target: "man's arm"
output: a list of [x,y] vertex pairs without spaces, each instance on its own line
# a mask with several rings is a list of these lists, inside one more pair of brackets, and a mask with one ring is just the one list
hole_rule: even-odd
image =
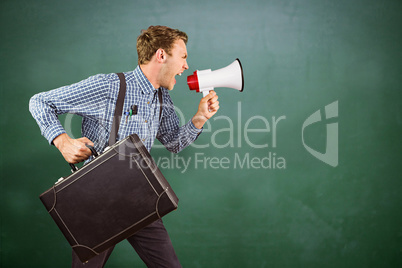
[[30,99],[29,108],[32,115],[37,122],[41,130],[42,135],[48,140],[49,144],[55,145],[60,151],[67,162],[72,163],[77,163],[87,159],[91,155],[91,151],[84,144],[94,145],[88,138],[71,139],[67,134],[57,116],[66,113],[71,113],[85,116],[98,117],[102,112],[103,107],[106,107],[105,102],[107,91],[106,89],[108,82],[104,75],[97,75],[71,85],[62,87],[49,91],[36,94]]
[[195,141],[201,132],[204,124],[209,119],[218,111],[219,107],[218,97],[213,90],[209,95],[201,99],[197,112],[191,120],[183,126],[179,127],[179,120],[174,110],[174,106],[170,99],[164,101],[164,108],[165,108],[162,120],[157,136],[158,140],[171,152],[177,153]]

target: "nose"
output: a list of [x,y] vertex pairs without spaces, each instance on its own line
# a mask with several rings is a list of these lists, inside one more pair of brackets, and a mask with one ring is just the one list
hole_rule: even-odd
[[188,68],[189,70],[189,67],[186,60],[185,60],[183,68],[187,70]]

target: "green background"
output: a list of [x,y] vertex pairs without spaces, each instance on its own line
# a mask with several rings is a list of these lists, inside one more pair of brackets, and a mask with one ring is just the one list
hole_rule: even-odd
[[[69,168],[56,148],[48,145],[28,110],[28,100],[36,93],[76,82],[98,73],[107,73],[134,70],[137,60],[135,44],[141,29],[160,24],[183,30],[189,35],[188,52],[190,69],[179,78],[171,97],[187,122],[195,112],[201,95],[188,90],[185,77],[197,69],[219,69],[239,58],[244,68],[245,88],[243,93],[228,88],[217,89],[221,108],[195,144],[210,146],[206,148],[189,147],[177,156],[181,159],[190,159],[190,167],[186,170],[177,166],[160,167],[180,199],[179,209],[166,216],[164,220],[183,267],[402,267],[402,182],[400,173],[402,145],[401,75],[402,67],[402,3],[398,1],[353,0],[191,1],[83,1],[3,1],[1,5],[1,56],[0,60],[1,112],[1,221],[0,267],[70,267],[70,251],[69,246],[37,197],[61,177],[69,174]],[[325,153],[327,123],[337,123],[339,128],[339,165],[333,167],[317,159],[306,150],[302,141],[302,126],[305,120],[319,109],[324,120],[305,128],[305,143],[315,150]],[[125,240],[117,246],[106,267],[145,267]],[[234,165],[236,157],[260,160],[270,155],[283,158],[285,166]],[[218,168],[209,162],[196,162],[195,157],[229,159],[229,165]],[[325,120],[325,105],[338,101],[338,117]],[[79,118],[60,117],[63,123],[72,121],[71,135],[79,137]],[[156,160],[172,157],[165,149],[155,148],[150,152]],[[275,145],[272,118],[286,117],[277,124]],[[264,148],[253,148],[246,140],[258,145],[269,144]],[[262,131],[244,133],[245,127]],[[270,132],[262,130],[267,128],[264,119],[269,122]],[[233,138],[233,146],[226,145]]]

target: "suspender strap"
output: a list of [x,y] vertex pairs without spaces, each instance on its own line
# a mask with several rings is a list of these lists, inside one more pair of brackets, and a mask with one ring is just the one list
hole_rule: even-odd
[[[109,138],[109,143],[108,141],[109,146],[115,144],[118,132],[122,114],[126,90],[126,84],[125,77],[123,73],[117,73],[118,76],[120,80],[120,86],[118,95],[113,119],[112,126]],[[160,87],[158,90],[158,97],[160,106],[159,113],[159,121],[161,120],[162,112],[163,99],[162,98],[162,91]]]
[[158,97],[160,105],[159,118],[159,122],[161,122],[162,108],[163,102],[162,95],[162,91],[160,87],[158,90]]
[[125,77],[123,73],[117,73],[118,76],[120,80],[120,86],[115,109],[111,130],[109,138],[109,146],[115,144],[119,128],[121,118],[122,114],[125,96],[126,90],[126,84]]

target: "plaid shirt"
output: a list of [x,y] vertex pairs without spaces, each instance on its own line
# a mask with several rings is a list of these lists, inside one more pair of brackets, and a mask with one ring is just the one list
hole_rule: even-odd
[[[82,129],[82,136],[94,142],[96,150],[100,152],[107,146],[120,83],[116,73],[96,75],[77,83],[34,95],[30,101],[29,110],[39,125],[42,135],[51,143],[59,135],[66,132],[58,119],[58,115],[68,113],[83,116]],[[202,131],[194,126],[191,120],[179,128],[179,120],[174,110],[174,106],[167,89],[162,88],[163,102],[162,117],[159,121],[159,103],[157,91],[142,72],[139,66],[134,71],[125,73],[127,87],[117,140],[120,140],[131,134],[136,133],[142,140],[149,152],[156,137],[169,151],[177,153],[193,142]],[[130,111],[133,105],[137,105],[137,113],[130,116],[123,114]]]

